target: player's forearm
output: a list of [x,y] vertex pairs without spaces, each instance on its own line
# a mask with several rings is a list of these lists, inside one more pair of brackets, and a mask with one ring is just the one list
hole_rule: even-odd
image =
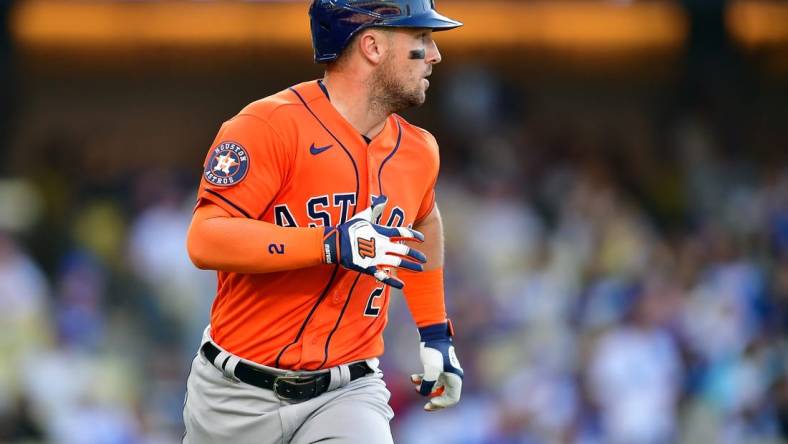
[[398,272],[398,276],[405,282],[404,295],[407,304],[417,326],[421,327],[445,322],[447,318],[445,303],[443,283],[444,245],[442,222],[437,205],[430,214],[413,228],[423,232],[425,241],[417,247],[424,252],[428,259],[423,272],[417,273],[402,270]]
[[436,205],[430,214],[412,228],[424,234],[424,241],[421,243],[413,243],[408,246],[417,248],[427,256],[428,260],[424,265],[424,271],[436,270],[443,267],[444,263],[444,241],[442,219],[438,208]]
[[256,220],[230,217],[220,209],[211,205],[198,207],[194,215],[187,239],[187,246],[190,258],[197,268],[246,273],[262,273],[282,271],[303,268],[322,264],[323,228],[287,228]]

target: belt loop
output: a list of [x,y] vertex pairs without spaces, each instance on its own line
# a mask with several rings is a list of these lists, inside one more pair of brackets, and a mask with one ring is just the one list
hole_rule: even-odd
[[330,378],[329,385],[326,391],[331,391],[341,387],[341,371],[339,367],[331,367],[330,370]]
[[351,382],[351,376],[350,369],[348,365],[339,365],[341,380],[341,386],[344,386]]
[[330,368],[330,378],[329,385],[326,391],[331,391],[344,386],[348,384],[351,380],[351,376],[350,369],[348,365],[341,365]]
[[240,383],[240,381],[235,375],[235,371],[236,367],[240,361],[239,357],[232,355],[230,355],[229,359],[222,370],[224,378],[232,382],[236,383]]
[[213,365],[219,370],[223,370],[223,365],[226,359],[227,360],[230,356],[230,354],[223,350],[219,349],[219,353],[216,356],[213,361]]
[[326,391],[331,391],[344,386],[348,384],[351,380],[351,376],[350,369],[348,365],[341,365],[330,368],[330,380],[329,385]]
[[[224,378],[232,382],[239,383],[237,382],[241,382],[235,377],[234,372],[235,368],[239,361],[239,358],[236,357],[225,351],[220,349],[219,353],[217,355],[213,361],[214,366],[222,372]],[[229,372],[226,368],[232,362],[231,370]]]

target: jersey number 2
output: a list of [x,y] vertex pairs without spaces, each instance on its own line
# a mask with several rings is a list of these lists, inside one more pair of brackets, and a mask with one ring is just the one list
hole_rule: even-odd
[[381,288],[376,288],[370,295],[367,302],[364,314],[364,316],[371,317],[378,317],[381,310],[381,306],[376,306],[375,302],[383,295],[383,290],[382,286]]

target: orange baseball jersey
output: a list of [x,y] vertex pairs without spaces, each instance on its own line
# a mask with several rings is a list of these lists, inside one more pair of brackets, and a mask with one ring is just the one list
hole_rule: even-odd
[[[319,80],[300,84],[248,105],[237,115],[223,124],[207,156],[197,204],[207,201],[220,206],[234,216],[255,219],[287,227],[317,227],[341,224],[370,205],[370,195],[386,195],[390,199],[379,223],[391,226],[410,226],[428,215],[434,206],[434,189],[439,167],[438,146],[432,135],[395,115],[389,116],[381,133],[368,143],[334,108]],[[386,324],[390,289],[370,276],[351,271],[336,265],[319,265],[290,271],[254,274],[219,271],[217,294],[211,310],[211,331],[214,340],[229,352],[265,365],[296,370],[314,370],[381,355],[383,351],[383,331]],[[260,245],[273,255],[285,253],[290,246],[283,244]]]

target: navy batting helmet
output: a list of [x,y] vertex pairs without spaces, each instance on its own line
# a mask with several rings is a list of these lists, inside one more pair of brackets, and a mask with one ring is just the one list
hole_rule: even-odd
[[394,27],[429,28],[435,31],[447,30],[462,26],[462,23],[437,13],[433,0],[314,0],[310,8],[311,30],[316,63],[325,63],[337,59],[352,37],[361,30],[371,27]]

